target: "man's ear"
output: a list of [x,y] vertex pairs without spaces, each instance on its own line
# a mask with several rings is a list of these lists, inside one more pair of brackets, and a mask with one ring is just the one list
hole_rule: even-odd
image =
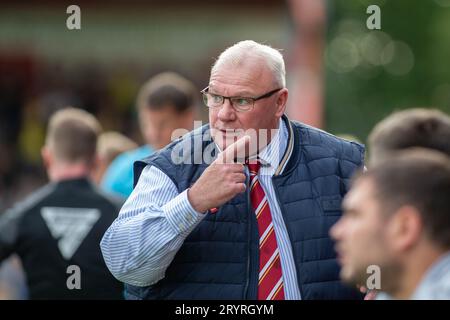
[[391,219],[390,226],[390,232],[393,246],[397,251],[402,252],[406,251],[417,245],[423,235],[423,221],[419,211],[415,207],[411,206],[401,206],[394,214]]
[[284,89],[281,89],[278,95],[278,97],[276,101],[276,109],[277,107],[276,115],[277,117],[281,117],[284,114],[286,107],[288,96],[288,89],[286,88],[282,88]]

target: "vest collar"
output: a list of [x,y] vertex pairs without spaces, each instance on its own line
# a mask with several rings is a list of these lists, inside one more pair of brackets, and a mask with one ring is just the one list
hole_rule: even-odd
[[286,115],[282,115],[282,119],[285,123],[288,132],[287,143],[286,149],[282,157],[278,167],[275,171],[274,176],[278,176],[285,172],[290,168],[292,163],[291,158],[294,158],[297,154],[294,149],[295,142],[298,138],[296,131],[295,131],[291,122]]

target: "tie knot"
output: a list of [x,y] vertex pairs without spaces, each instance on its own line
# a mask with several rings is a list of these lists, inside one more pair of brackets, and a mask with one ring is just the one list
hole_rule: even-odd
[[247,162],[247,164],[251,175],[257,175],[261,166],[261,163],[258,161],[252,161],[252,163],[248,163],[248,159]]

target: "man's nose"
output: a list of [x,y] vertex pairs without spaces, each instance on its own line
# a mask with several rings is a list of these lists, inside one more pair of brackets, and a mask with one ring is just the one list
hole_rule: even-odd
[[234,121],[236,118],[236,111],[232,105],[230,99],[224,99],[223,105],[221,107],[218,114],[218,118],[222,121]]

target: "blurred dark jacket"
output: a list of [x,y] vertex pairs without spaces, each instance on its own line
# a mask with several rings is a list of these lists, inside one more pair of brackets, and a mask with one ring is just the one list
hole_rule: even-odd
[[[30,299],[122,299],[122,284],[111,275],[106,266],[101,253],[99,244],[103,234],[117,216],[120,207],[122,203],[121,199],[114,199],[103,194],[94,187],[87,179],[66,180],[56,183],[51,183],[35,192],[24,200],[0,216],[0,262],[16,252],[21,259],[26,275]],[[76,279],[79,274],[79,283]],[[76,288],[78,282],[80,289]]]

